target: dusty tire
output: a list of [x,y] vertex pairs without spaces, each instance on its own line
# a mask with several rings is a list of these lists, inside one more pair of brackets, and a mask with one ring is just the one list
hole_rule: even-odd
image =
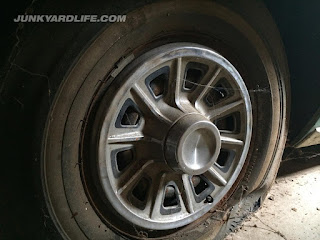
[[[81,26],[81,31],[76,33],[80,27],[65,26],[62,30],[57,26],[40,26],[36,36],[27,36],[25,42],[15,60],[16,64],[11,68],[6,79],[7,84],[6,99],[17,99],[16,94],[21,93],[19,102],[24,102],[24,110],[22,127],[30,125],[35,126],[23,134],[23,151],[21,156],[27,168],[33,167],[38,205],[33,207],[45,221],[44,226],[31,225],[42,229],[39,234],[29,233],[33,238],[108,239],[133,238],[190,239],[221,239],[249,214],[260,206],[276,174],[286,139],[287,132],[289,87],[286,60],[277,29],[264,6],[254,1],[229,3],[204,1],[185,2],[173,1],[151,3],[140,2],[136,4],[121,2],[116,5],[103,6],[104,12],[116,9],[121,13],[128,12],[126,22],[103,26],[102,24]],[[118,81],[117,76],[133,62],[146,53],[164,45],[179,42],[198,44],[219,53],[235,67],[241,76],[249,93],[252,106],[252,135],[245,162],[235,181],[222,199],[211,210],[187,225],[165,230],[143,228],[129,222],[121,226],[122,219],[118,212],[113,209],[108,210],[110,215],[115,216],[117,223],[107,221],[101,213],[100,202],[92,197],[91,185],[86,180],[86,167],[90,167],[88,163],[87,150],[83,150],[83,142],[87,140],[84,134],[97,109],[96,105],[100,103],[111,84]],[[57,33],[51,41],[52,49],[42,48],[35,48],[35,42],[46,42],[53,30]],[[46,51],[42,58],[32,63],[27,58],[38,51]],[[21,109],[16,110],[8,104],[10,117],[19,116]],[[24,73],[31,80],[23,90],[17,91],[25,78]],[[13,136],[19,132],[19,123],[12,122]],[[66,32],[70,32],[70,42],[64,41]],[[31,139],[36,139],[32,144],[32,148],[24,143]]]

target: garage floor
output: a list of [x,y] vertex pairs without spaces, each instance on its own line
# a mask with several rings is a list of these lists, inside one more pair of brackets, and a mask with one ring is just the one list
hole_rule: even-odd
[[280,168],[276,182],[273,186],[261,209],[248,220],[244,222],[237,232],[229,235],[225,240],[284,240],[320,240],[320,151],[316,148],[311,148],[311,150],[289,153],[284,159]]

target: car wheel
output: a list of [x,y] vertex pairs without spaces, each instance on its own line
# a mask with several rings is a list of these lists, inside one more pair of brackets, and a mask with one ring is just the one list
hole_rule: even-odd
[[39,174],[45,211],[55,235],[67,239],[221,239],[247,216],[260,206],[276,174],[286,139],[289,86],[286,62],[279,35],[266,9],[259,3],[250,2],[249,8],[240,3],[230,3],[206,1],[167,1],[150,3],[119,3],[119,9],[127,14],[126,22],[103,26],[93,38],[91,26],[85,28],[79,39],[87,44],[85,48],[72,49],[71,62],[62,62],[68,66],[67,70],[47,77],[57,87],[50,92],[51,100],[47,106],[41,106],[40,128],[32,133],[37,135],[36,151],[40,154]]

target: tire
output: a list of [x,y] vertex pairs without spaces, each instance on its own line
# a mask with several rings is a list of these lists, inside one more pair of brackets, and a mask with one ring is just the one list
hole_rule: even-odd
[[[3,83],[2,95],[5,101],[6,125],[5,134],[8,138],[6,159],[15,159],[6,163],[9,188],[22,189],[8,196],[9,208],[5,211],[4,238],[28,237],[37,239],[222,239],[249,215],[260,207],[276,175],[286,141],[290,92],[286,59],[279,34],[273,20],[264,6],[256,1],[228,1],[166,1],[162,2],[144,1],[133,2],[121,1],[115,4],[105,3],[90,8],[95,14],[114,11],[127,14],[126,22],[111,24],[91,24],[39,25],[26,27],[22,37]],[[222,197],[201,199],[212,204],[210,210],[194,216],[193,221],[167,221],[171,224],[152,224],[150,219],[141,224],[138,217],[125,216],[108,192],[113,187],[104,187],[104,178],[100,166],[101,152],[97,153],[101,143],[107,114],[118,107],[123,108],[120,93],[124,95],[125,80],[145,63],[166,51],[171,54],[186,48],[192,48],[217,57],[224,66],[241,79],[231,88],[249,100],[239,118],[247,120],[240,127],[250,133],[243,142],[244,146],[240,153],[239,161],[231,175]],[[191,168],[185,171],[169,150],[165,150],[165,161],[172,171],[192,175],[201,174],[205,171]],[[181,125],[176,134],[172,129],[166,138],[180,144],[182,137],[177,139],[178,132],[185,131],[179,118],[172,118]],[[203,127],[208,131],[216,128],[196,114],[201,120],[188,119],[192,124],[205,121],[210,127]],[[81,5],[76,7],[65,5],[65,9],[79,12],[87,6]],[[35,11],[54,7],[49,5],[35,6]],[[144,116],[136,101],[139,117]],[[208,138],[220,141],[214,134]],[[211,161],[218,161],[216,156],[210,156]],[[148,115],[142,121],[152,117]],[[155,134],[162,133],[158,129]],[[20,150],[15,152],[17,145]],[[174,188],[180,188],[172,183]],[[16,175],[11,175],[16,170]]]

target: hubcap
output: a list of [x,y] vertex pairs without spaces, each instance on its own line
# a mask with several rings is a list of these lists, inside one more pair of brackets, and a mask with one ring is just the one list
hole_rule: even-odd
[[[245,162],[250,142],[252,126],[252,118],[250,98],[245,85],[240,75],[230,62],[212,50],[200,45],[189,43],[175,43],[156,48],[135,59],[122,70],[108,88],[99,106],[94,123],[94,131],[99,130],[97,147],[98,155],[97,165],[99,181],[98,186],[101,190],[106,206],[116,212],[114,216],[118,216],[129,224],[155,230],[168,230],[184,226],[196,220],[213,208],[225,196],[236,181]],[[106,219],[110,218],[109,214],[104,214]],[[111,224],[114,219],[108,219]],[[212,200],[207,202],[208,197]]]

